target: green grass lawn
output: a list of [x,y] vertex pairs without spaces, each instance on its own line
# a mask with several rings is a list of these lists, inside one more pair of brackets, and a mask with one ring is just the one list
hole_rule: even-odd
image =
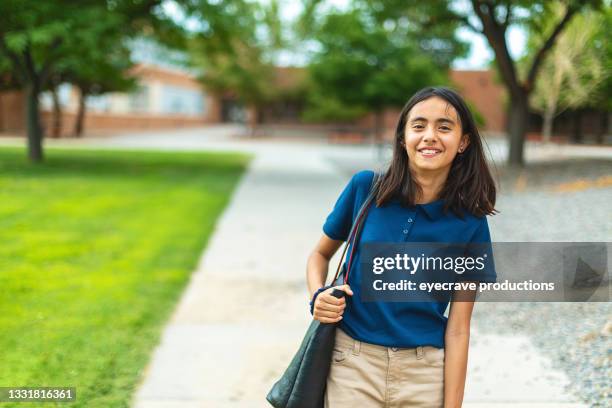
[[0,386],[75,386],[77,394],[76,404],[45,403],[44,406],[113,407],[128,406],[144,368],[178,299],[190,276],[221,212],[226,205],[250,158],[241,154],[184,153],[47,149],[45,163],[36,166],[27,163],[24,149],[1,147],[0,152]]

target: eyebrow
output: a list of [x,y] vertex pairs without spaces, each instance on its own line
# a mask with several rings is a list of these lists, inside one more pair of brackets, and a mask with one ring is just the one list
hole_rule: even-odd
[[[452,119],[448,118],[441,118],[436,120],[438,121],[436,122],[441,122],[453,124],[454,126],[455,122]],[[413,123],[418,121],[422,121],[427,122],[427,119],[423,117],[417,117],[411,120],[410,119],[410,123]]]

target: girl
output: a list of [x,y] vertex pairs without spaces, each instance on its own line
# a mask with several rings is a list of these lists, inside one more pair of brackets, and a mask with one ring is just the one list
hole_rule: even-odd
[[[325,408],[361,407],[411,407],[444,408],[461,407],[466,376],[473,297],[468,297],[469,301],[458,301],[458,295],[466,295],[465,291],[453,293],[448,318],[443,314],[450,302],[363,302],[360,295],[361,272],[359,266],[360,243],[367,242],[473,242],[491,243],[486,215],[495,215],[496,188],[485,158],[481,139],[471,114],[462,98],[449,88],[431,87],[417,92],[401,111],[396,131],[392,161],[384,175],[364,221],[361,237],[355,252],[348,284],[336,287],[348,295],[339,299],[331,295],[332,287],[324,287],[330,259],[347,238],[352,224],[371,187],[374,173],[366,170],[356,173],[341,194],[323,226],[323,234],[307,262],[307,280],[314,318],[324,323],[339,323],[325,395]],[[496,276],[493,268],[483,277],[482,281],[495,281]]]

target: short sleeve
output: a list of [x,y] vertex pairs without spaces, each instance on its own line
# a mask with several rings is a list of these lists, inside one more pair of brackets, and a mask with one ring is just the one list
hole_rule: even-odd
[[459,280],[463,281],[496,282],[497,278],[497,274],[495,268],[493,255],[493,251],[487,217],[483,216],[479,221],[479,224],[474,233],[469,243],[468,248],[468,255],[475,259],[474,263],[475,267],[474,269],[461,275]]
[[331,212],[327,217],[323,227],[323,231],[326,235],[335,240],[341,240],[346,241],[350,232],[351,226],[352,226],[356,196],[355,177],[353,176],[340,195],[335,204]]

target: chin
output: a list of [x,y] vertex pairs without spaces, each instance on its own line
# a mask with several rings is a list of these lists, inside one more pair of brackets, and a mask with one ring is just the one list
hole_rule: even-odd
[[425,161],[427,162],[416,162],[414,163],[414,167],[418,170],[426,170],[428,171],[441,170],[447,167],[444,163],[434,163],[430,161]]

